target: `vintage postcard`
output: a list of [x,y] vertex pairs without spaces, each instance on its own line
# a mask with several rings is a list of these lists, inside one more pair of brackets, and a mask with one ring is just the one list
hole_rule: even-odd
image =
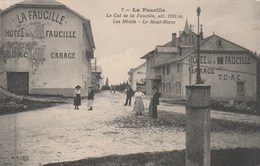
[[232,165],[251,166],[260,165],[260,109],[260,0],[185,0],[95,0],[0,0],[0,151],[0,165],[6,166],[73,165],[183,165],[217,165],[228,166]]

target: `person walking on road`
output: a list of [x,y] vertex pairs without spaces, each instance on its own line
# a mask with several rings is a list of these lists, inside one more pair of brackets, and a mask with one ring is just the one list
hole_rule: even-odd
[[94,98],[94,91],[93,87],[89,87],[88,96],[88,105],[89,109],[87,110],[93,110]]
[[134,94],[134,93],[131,87],[129,85],[126,91],[126,101],[124,105],[125,106],[127,106],[127,103],[129,107],[131,104],[131,99]]
[[77,110],[75,109],[79,110],[79,106],[81,105],[81,88],[78,84],[75,88],[74,93],[74,106],[75,106],[74,110]]
[[142,92],[140,87],[138,87],[137,90],[134,95],[135,100],[134,105],[134,110],[136,113],[136,115],[142,115],[142,114],[144,111],[143,97],[145,96],[143,92]]
[[149,116],[151,116],[153,118],[157,118],[157,105],[159,105],[159,103],[160,93],[159,93],[157,88],[155,87],[153,87],[153,94],[150,101],[149,108]]

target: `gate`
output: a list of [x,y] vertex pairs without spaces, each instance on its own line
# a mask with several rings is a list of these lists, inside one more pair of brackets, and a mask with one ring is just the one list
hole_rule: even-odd
[[7,90],[12,93],[17,94],[29,94],[29,73],[27,72],[7,72]]

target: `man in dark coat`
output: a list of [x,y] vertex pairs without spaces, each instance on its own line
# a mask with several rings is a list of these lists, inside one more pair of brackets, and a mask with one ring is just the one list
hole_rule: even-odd
[[153,118],[157,118],[157,105],[159,105],[159,99],[161,95],[158,91],[159,90],[155,87],[153,87],[153,92],[154,92],[152,97],[151,98],[149,106],[149,116],[151,116]]
[[91,107],[87,110],[92,110],[93,109],[94,99],[94,91],[93,87],[89,87],[88,96],[88,107]]
[[[127,103],[130,107],[131,103],[131,99],[134,94],[134,93],[131,87],[129,85],[126,92],[126,101],[124,105],[125,106],[127,106]],[[128,102],[129,100],[129,104]]]

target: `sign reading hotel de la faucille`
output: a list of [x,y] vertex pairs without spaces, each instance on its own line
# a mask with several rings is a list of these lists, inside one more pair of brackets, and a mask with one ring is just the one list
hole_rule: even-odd
[[[45,38],[59,38],[76,39],[77,35],[75,30],[52,30],[45,28],[41,21],[48,21],[62,26],[67,23],[66,17],[62,14],[54,10],[29,10],[17,13],[15,19],[20,26],[16,29],[6,29],[4,32],[4,37],[7,38]],[[37,42],[28,41],[28,42],[24,41],[22,42],[14,41],[10,41],[6,40],[4,50],[4,54],[6,58],[26,58],[30,57],[31,49],[37,45]],[[75,59],[76,57],[74,52],[51,52],[49,56],[53,59]],[[33,33],[30,28],[26,28],[21,25],[26,24],[33,25],[34,22],[36,26],[36,29]],[[14,45],[17,48],[25,48],[18,50],[13,48]]]

